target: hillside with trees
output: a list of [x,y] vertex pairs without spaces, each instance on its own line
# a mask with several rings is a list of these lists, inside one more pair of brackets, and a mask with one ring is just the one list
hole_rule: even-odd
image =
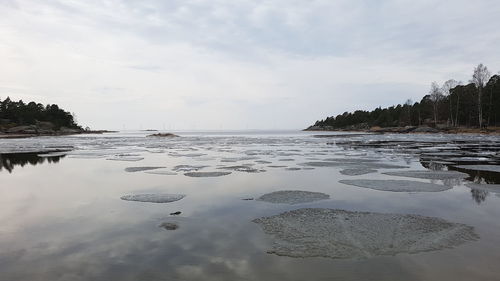
[[56,104],[43,105],[32,101],[28,103],[23,102],[22,100],[13,101],[8,97],[3,100],[0,98],[0,133],[43,134],[49,134],[61,132],[65,133],[78,132],[83,130],[76,122],[73,114],[62,109]]
[[318,121],[306,130],[361,130],[376,127],[386,128],[391,127],[410,127],[427,126],[437,128],[484,128],[500,126],[500,75],[492,75],[485,65],[479,64],[474,70],[472,77],[467,85],[452,79],[447,81],[441,86],[436,82],[432,82],[428,93],[418,103],[408,100],[403,104],[383,108],[379,107],[371,111],[358,110],[353,112],[347,112]]

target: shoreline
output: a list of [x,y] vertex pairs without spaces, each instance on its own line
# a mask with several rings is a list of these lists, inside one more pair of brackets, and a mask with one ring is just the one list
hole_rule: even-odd
[[73,132],[63,133],[65,132],[45,133],[47,134],[41,133],[1,133],[0,131],[0,140],[3,139],[19,139],[36,137],[53,136],[55,137],[60,136],[78,135],[85,134],[94,134],[113,133],[118,131],[98,130],[94,130],[96,131],[89,131]]
[[[400,127],[389,127],[385,128],[359,129],[321,129],[317,128],[313,129],[308,128],[301,131],[322,132],[343,132],[379,134],[445,134],[459,134],[482,135],[500,135],[500,127],[494,127],[482,129],[476,128],[445,128],[439,129],[428,127],[418,127],[414,128]],[[416,130],[419,128],[424,128],[421,130]]]

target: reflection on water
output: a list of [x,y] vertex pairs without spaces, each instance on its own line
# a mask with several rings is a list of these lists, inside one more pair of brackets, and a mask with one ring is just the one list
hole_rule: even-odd
[[470,190],[473,199],[474,199],[476,203],[480,204],[485,201],[489,194],[489,192],[485,190],[475,189],[471,189],[471,192]]
[[[484,154],[483,141],[489,150],[494,150],[500,139],[489,138],[449,140],[442,136],[365,136],[316,138],[306,133],[280,134],[226,134],[191,133],[176,139],[145,138],[145,134],[128,133],[86,137],[38,138],[0,143],[0,152],[75,147],[59,165],[38,165],[30,169],[19,169],[12,173],[0,172],[0,280],[328,280],[499,280],[500,270],[497,266],[500,253],[500,197],[474,191],[464,185],[468,179],[410,179],[382,173],[394,171],[423,170],[422,154],[431,155],[434,161],[446,162],[445,158],[475,155],[496,162],[498,154]],[[344,258],[295,258],[268,254],[269,249],[275,249],[273,232],[266,232],[252,220],[275,216],[304,208],[345,210],[350,216],[335,219],[337,229],[352,227],[358,235],[346,235],[338,247],[346,241],[360,253],[353,258],[347,253]],[[440,192],[395,192],[370,189],[339,183],[340,180],[408,180],[440,186]],[[472,226],[480,239],[472,239],[447,247],[432,228],[436,222]],[[319,192],[325,194],[324,200],[286,204],[272,204],[256,200],[241,200],[259,197],[280,190]],[[34,153],[5,154],[1,155],[3,169],[8,172],[19,165],[59,162],[61,156],[41,158]],[[414,250],[411,239],[406,239],[412,232],[408,225],[392,219],[418,219],[422,217],[436,218],[421,224],[409,224],[422,232],[428,241],[446,246],[420,248],[426,251]],[[163,200],[169,204],[120,200],[121,196],[141,194],[184,194],[182,201]],[[309,250],[314,244],[307,244],[308,237],[323,238],[314,231],[297,237],[293,228],[287,228],[286,237],[292,237],[299,248],[305,243]],[[191,177],[183,175],[195,171],[206,173],[220,172],[222,167],[233,167],[230,174],[219,177]],[[144,159],[136,162],[110,161],[105,159],[132,154]],[[377,223],[372,216],[358,217],[359,212],[389,215],[387,223]],[[358,169],[367,167],[376,172],[361,175],[340,173],[346,169]],[[373,237],[386,244],[374,243],[368,255],[363,252]],[[300,164],[312,161],[329,164],[306,167]],[[314,226],[323,231],[322,225],[310,220],[303,224]],[[387,256],[380,256],[376,245],[383,245]],[[151,167],[165,167],[158,170],[146,171]],[[403,251],[393,250],[396,246],[408,249]],[[376,236],[361,234],[380,233],[389,233]],[[248,173],[249,169],[255,169],[260,173]],[[279,161],[285,157],[296,161]],[[356,248],[361,240],[365,246]],[[351,233],[345,228],[341,233]],[[396,236],[398,244],[392,242]]]
[[0,154],[0,172],[3,168],[10,173],[14,170],[15,166],[19,166],[23,167],[28,164],[33,165],[37,165],[45,163],[58,163],[61,159],[65,157],[65,155],[58,156],[42,157],[37,156],[40,153],[7,153],[5,154]]

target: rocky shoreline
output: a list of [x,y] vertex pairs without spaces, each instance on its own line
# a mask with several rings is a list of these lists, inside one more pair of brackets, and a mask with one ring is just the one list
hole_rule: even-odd
[[98,134],[107,133],[113,131],[101,130],[86,130],[75,128],[68,128],[64,127],[56,128],[52,123],[48,122],[38,122],[34,125],[26,125],[10,127],[11,128],[0,127],[0,139],[25,138],[35,137],[40,136],[61,136],[65,135],[86,134]]

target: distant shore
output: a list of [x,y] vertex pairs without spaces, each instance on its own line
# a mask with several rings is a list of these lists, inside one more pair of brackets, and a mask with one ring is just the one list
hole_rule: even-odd
[[379,127],[374,127],[367,129],[353,128],[349,128],[335,129],[316,126],[312,126],[302,131],[329,132],[352,132],[375,133],[385,133],[408,134],[440,134],[438,133],[447,134],[479,134],[500,135],[500,127],[490,127],[481,129],[479,128],[457,127],[447,127],[437,128],[425,126],[417,126],[395,127],[387,127],[383,128]]

